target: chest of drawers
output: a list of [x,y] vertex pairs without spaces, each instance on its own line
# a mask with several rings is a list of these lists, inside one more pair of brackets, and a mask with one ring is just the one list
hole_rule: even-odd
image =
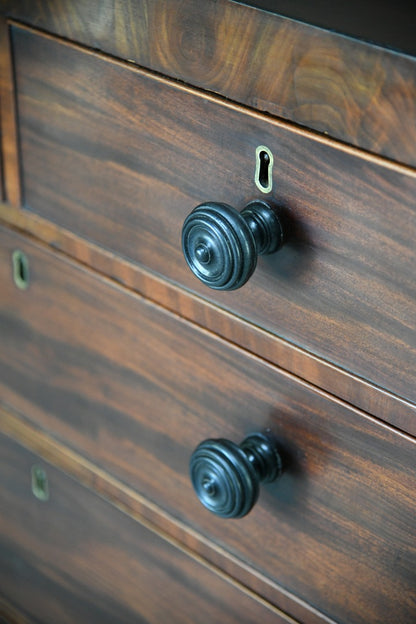
[[[8,622],[104,621],[195,622],[411,622],[416,615],[415,470],[415,205],[416,63],[412,55],[371,44],[237,2],[159,1],[113,3],[67,0],[60,4],[2,1],[1,88],[2,152],[0,360],[0,422],[3,493],[0,560],[2,613]],[[285,243],[275,254],[259,256],[256,270],[243,287],[229,291],[210,289],[193,275],[180,248],[184,219],[200,204],[219,207],[240,224],[243,207],[252,202],[266,202],[280,219]],[[283,474],[263,486],[252,510],[242,518],[222,518],[202,506],[190,483],[189,464],[194,448],[207,439],[211,455],[200,485],[217,512],[224,498],[246,502],[264,473],[259,457],[234,446],[255,432],[273,441]],[[200,241],[195,248],[203,272],[227,258],[243,264],[247,253],[240,237],[234,249],[228,239],[230,225],[221,220],[204,222],[204,258]],[[211,440],[223,440],[231,454],[220,460]],[[247,241],[258,236],[252,222]],[[249,487],[241,480],[248,469]]]

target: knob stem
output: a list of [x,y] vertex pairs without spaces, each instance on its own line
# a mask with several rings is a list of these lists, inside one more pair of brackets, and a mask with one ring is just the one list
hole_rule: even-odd
[[278,217],[276,212],[265,202],[257,200],[252,202],[245,207],[240,214],[245,220],[253,235],[255,242],[258,255],[267,255],[276,252],[282,245],[284,241],[283,232],[281,221]]
[[240,447],[244,452],[248,460],[252,465],[257,475],[260,482],[268,483],[274,481],[282,473],[283,467],[282,458],[275,445],[269,437],[261,433],[257,433],[246,437],[240,445]]

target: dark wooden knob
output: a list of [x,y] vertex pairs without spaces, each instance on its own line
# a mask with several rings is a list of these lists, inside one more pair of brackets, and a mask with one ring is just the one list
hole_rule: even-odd
[[256,267],[258,255],[275,253],[283,243],[283,231],[278,212],[265,201],[253,201],[240,212],[226,204],[210,202],[202,204],[194,209],[185,220],[182,232],[182,247],[185,258],[192,271],[205,285],[218,290],[235,290],[247,282]]
[[250,511],[257,500],[259,493],[259,486],[261,482],[270,482],[274,480],[282,473],[283,467],[282,458],[274,441],[267,435],[260,433],[247,436],[240,445],[224,439],[209,439],[204,441],[196,448],[191,457],[190,464],[190,472],[192,484],[201,503],[210,511],[216,515],[225,518],[240,518],[244,516]]

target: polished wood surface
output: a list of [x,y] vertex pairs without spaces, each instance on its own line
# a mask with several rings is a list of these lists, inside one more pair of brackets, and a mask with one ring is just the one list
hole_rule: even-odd
[[416,436],[416,405],[368,383],[351,372],[343,370],[316,356],[307,352],[232,314],[167,281],[132,262],[79,237],[34,214],[24,210],[17,211],[6,204],[0,204],[0,218],[6,223],[28,233],[42,241],[102,273],[171,311],[213,332],[276,365],[321,388],[405,432]]
[[[3,231],[1,238],[1,288],[4,300],[1,323],[5,335],[1,358],[1,395],[5,403],[15,407],[57,438],[121,480],[172,515],[312,605],[339,622],[385,622],[386,617],[405,622],[414,615],[413,591],[415,582],[414,535],[415,442],[325,394],[272,367],[134,295],[24,239]],[[274,485],[266,487],[253,513],[239,522],[220,521],[204,510],[192,492],[188,475],[188,461],[193,448],[205,437],[227,437],[238,442],[250,431],[270,428],[285,444],[288,461],[287,474]],[[11,279],[10,256],[15,247],[25,251],[31,264],[31,284],[25,292],[16,289]],[[323,591],[329,577],[336,591]]]
[[33,620],[25,615],[7,600],[0,596],[0,624],[33,624]]
[[[13,35],[25,208],[144,266],[246,320],[404,399],[416,402],[415,279],[415,220],[416,176],[298,132],[286,126],[107,59],[25,29],[13,28]],[[275,156],[273,199],[287,211],[292,229],[289,242],[277,255],[262,258],[252,280],[236,293],[218,293],[200,285],[184,262],[180,242],[183,219],[197,204],[207,200],[221,201],[240,208],[260,194],[254,183],[255,151],[258,144],[266,144]]]
[[130,0],[117,3],[115,11],[113,0],[61,0],[56,6],[40,0],[2,0],[0,7],[3,14],[135,63],[273,114],[363,148],[410,165],[416,165],[414,146],[416,139],[416,62],[414,57],[345,37],[263,11],[256,10],[228,0]]
[[213,567],[216,574],[225,573],[229,581],[235,580],[238,585],[255,592],[256,596],[267,601],[271,605],[278,605],[279,609],[289,614],[298,621],[313,624],[334,624],[333,620],[315,609],[296,595],[291,593],[254,568],[245,564],[224,547],[214,543],[173,516],[112,475],[44,431],[37,423],[28,421],[25,416],[8,407],[0,406],[0,431],[49,463],[55,466],[89,489],[91,489],[142,524],[150,527],[181,550],[204,562],[204,566]]
[[233,0],[235,1],[295,19],[346,35],[402,51],[414,56],[416,52],[416,44],[413,27],[416,14],[416,5],[405,0],[353,0],[335,3],[331,0],[316,0],[312,3],[308,0],[252,0]]
[[13,63],[11,55],[9,29],[7,22],[0,16],[0,108],[1,130],[0,136],[1,152],[1,168],[0,172],[1,184],[1,197],[11,205],[18,207],[22,202],[21,194],[19,154],[17,131],[16,106],[14,88]]
[[[138,523],[10,439],[0,435],[0,460],[2,479],[2,500],[7,512],[0,517],[0,592],[36,622],[71,624],[75,621],[91,624],[146,622],[158,624],[164,621],[186,623],[222,621],[239,623],[274,622],[284,624],[292,621],[253,597],[176,548],[147,527]],[[38,464],[46,471],[50,493],[50,501],[44,502],[35,499],[30,487],[31,467]]]
[[[0,477],[0,619],[8,624],[93,621],[266,621],[309,624],[408,624],[416,619],[415,467],[416,451],[415,337],[416,57],[247,6],[238,0],[0,0]],[[225,201],[239,209],[261,195],[254,182],[255,151],[261,143],[273,151],[273,200],[284,208],[290,229],[288,244],[276,258],[262,258],[252,280],[238,292],[217,294],[199,285],[186,266],[179,247],[182,221],[198,202]],[[286,463],[283,478],[264,487],[257,505],[244,520],[218,520],[201,506],[190,484],[188,464],[192,451],[204,438],[227,438],[237,443],[256,430],[275,434]],[[48,502],[37,501],[29,489],[33,463],[48,468],[51,495]],[[324,18],[362,23],[371,0],[365,0],[356,15],[348,3],[332,3]],[[311,23],[318,25],[320,1],[313,3],[290,2],[291,18],[300,10],[311,11]],[[257,0],[276,12],[287,0]],[[396,3],[386,32],[394,35]],[[404,15],[411,28],[410,8]]]

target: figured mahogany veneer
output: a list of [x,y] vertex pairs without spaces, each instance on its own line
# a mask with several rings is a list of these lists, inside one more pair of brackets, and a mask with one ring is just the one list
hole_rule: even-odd
[[[4,337],[0,356],[0,393],[3,400],[61,441],[133,488],[185,524],[339,622],[374,623],[388,619],[406,622],[414,615],[413,593],[416,567],[413,529],[416,510],[414,496],[416,442],[354,409],[179,318],[19,236],[2,229],[0,239],[0,285],[3,301],[0,319]],[[283,442],[288,470],[275,484],[266,485],[255,509],[239,522],[216,519],[202,507],[192,491],[187,467],[192,450],[206,437],[226,437],[239,443],[247,433],[269,428]],[[16,289],[11,276],[11,254],[17,247],[27,255],[30,265],[30,285],[26,291]]]
[[[59,5],[41,0],[1,0],[0,9],[3,14],[64,37],[210,91],[215,92],[259,110],[266,111],[370,151],[415,166],[416,162],[414,146],[416,141],[416,63],[415,58],[263,11],[253,9],[230,0],[126,0],[114,4],[114,0],[60,0]],[[394,29],[394,11],[400,11],[400,1],[390,4],[393,15],[387,27]],[[289,1],[288,12],[295,18],[299,3]],[[407,3],[405,11],[411,25],[414,20],[414,9]],[[383,13],[377,9],[373,16],[376,32]],[[361,18],[368,3],[364,0],[357,10]],[[339,6],[328,6],[326,14],[338,13]],[[354,10],[350,3],[344,2],[351,14]],[[317,3],[308,3],[312,14]]]
[[399,50],[415,56],[416,50],[413,27],[416,5],[410,4],[405,0],[398,0],[394,2],[381,2],[377,0],[351,0],[347,2],[338,2],[335,8],[326,0],[316,0],[312,3],[308,0],[252,0],[232,0],[281,15],[287,15],[292,19],[322,27],[329,31],[333,31],[395,50]]
[[[145,73],[128,66],[28,30],[13,27],[13,38],[25,208],[77,234],[136,262],[270,332],[382,388],[415,402],[416,341],[415,222],[416,175],[364,158],[363,154],[335,146],[265,117]],[[256,275],[237,293],[214,293],[197,282],[184,261],[180,247],[182,223],[193,207],[204,201],[221,201],[241,208],[261,194],[254,185],[255,155],[257,145],[265,144],[274,155],[272,199],[286,210],[292,228],[290,242],[275,256],[261,258]]]

